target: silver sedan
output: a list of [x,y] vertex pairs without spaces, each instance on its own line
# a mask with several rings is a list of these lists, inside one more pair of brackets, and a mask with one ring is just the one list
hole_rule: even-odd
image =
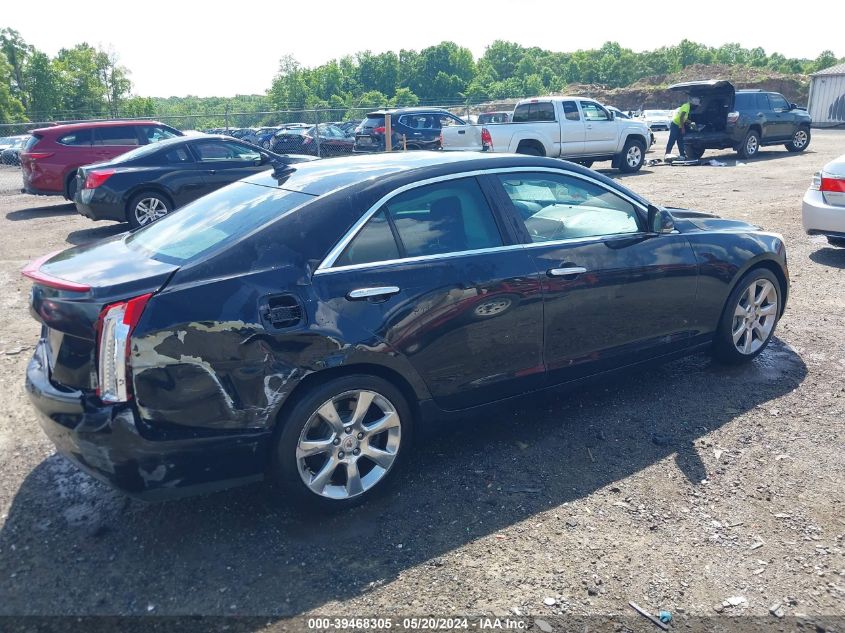
[[814,175],[812,182],[803,199],[802,212],[802,224],[807,233],[813,235],[825,235],[831,245],[845,247],[845,154],[824,166],[822,170]]

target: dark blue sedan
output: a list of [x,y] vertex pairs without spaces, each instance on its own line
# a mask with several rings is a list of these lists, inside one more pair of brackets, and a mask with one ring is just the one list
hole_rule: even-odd
[[362,501],[383,488],[409,450],[414,428],[429,420],[552,387],[576,385],[616,370],[705,350],[727,363],[749,362],[767,346],[786,303],[789,285],[783,239],[746,223],[697,212],[658,207],[601,174],[558,160],[524,156],[429,152],[361,156],[280,166],[216,191],[148,227],[34,261],[23,273],[33,281],[31,313],[42,323],[42,334],[27,370],[27,388],[45,431],[61,452],[86,471],[130,493],[151,499],[223,487],[270,477],[291,500],[338,509]]

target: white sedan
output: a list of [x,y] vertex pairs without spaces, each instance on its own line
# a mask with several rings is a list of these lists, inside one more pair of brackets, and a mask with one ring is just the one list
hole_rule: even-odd
[[823,170],[814,174],[812,182],[803,199],[802,212],[802,223],[806,233],[814,235],[825,235],[831,245],[845,247],[845,154],[824,166]]

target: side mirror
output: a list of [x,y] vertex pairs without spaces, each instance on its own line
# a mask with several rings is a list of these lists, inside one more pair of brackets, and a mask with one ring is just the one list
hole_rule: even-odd
[[674,220],[672,216],[668,211],[659,208],[653,205],[649,205],[647,220],[649,233],[658,234],[672,233],[674,230]]
[[615,113],[612,111],[608,111],[609,116],[609,120],[613,121],[615,118]]
[[791,110],[798,109],[799,107],[798,105],[794,103],[790,103],[790,108]]

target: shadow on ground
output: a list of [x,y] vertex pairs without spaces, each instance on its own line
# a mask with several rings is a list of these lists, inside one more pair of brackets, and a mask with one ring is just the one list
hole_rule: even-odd
[[66,241],[70,244],[79,245],[94,241],[128,231],[130,227],[124,223],[112,223],[110,224],[100,224],[92,228],[82,229],[74,231],[68,234]]
[[828,247],[824,247],[810,253],[809,257],[815,263],[834,268],[845,269],[845,248]]
[[[776,339],[752,365],[723,368],[702,354],[611,380],[584,391],[528,396],[457,423],[425,433],[388,495],[338,516],[313,516],[294,511],[260,485],[205,497],[152,505],[130,500],[99,484],[56,455],[43,460],[22,482],[0,533],[0,614],[233,614],[266,616],[266,621],[302,613],[329,603],[358,597],[418,565],[449,565],[442,557],[472,541],[497,532],[557,506],[596,493],[624,498],[626,478],[659,461],[669,458],[686,477],[673,480],[686,490],[709,476],[694,441],[741,415],[796,388],[806,376],[806,366],[793,350]],[[396,596],[396,609],[403,609],[402,596]]]
[[6,219],[13,221],[18,221],[61,216],[72,215],[77,213],[74,203],[67,203],[59,205],[46,205],[13,211],[6,214]]

